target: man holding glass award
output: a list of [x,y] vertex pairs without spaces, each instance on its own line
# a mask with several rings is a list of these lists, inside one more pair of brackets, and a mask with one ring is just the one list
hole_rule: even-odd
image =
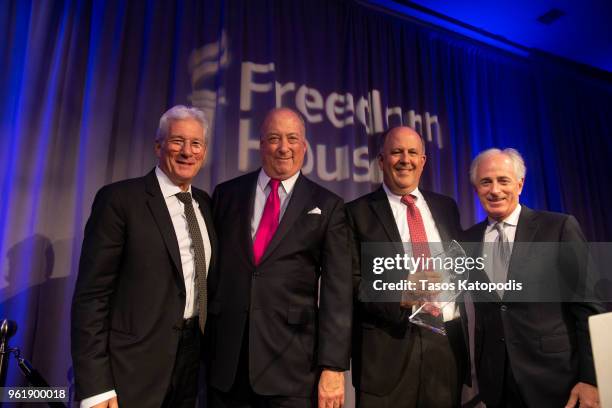
[[[418,133],[407,127],[396,127],[385,132],[378,158],[384,181],[383,185],[375,191],[347,204],[347,217],[353,236],[353,267],[355,295],[355,309],[353,355],[353,380],[359,407],[451,407],[459,405],[461,378],[465,368],[463,359],[453,352],[464,347],[450,339],[463,339],[458,321],[452,320],[455,316],[454,304],[425,302],[439,293],[420,286],[422,282],[442,284],[445,279],[442,273],[413,262],[419,257],[422,261],[433,258],[442,253],[449,253],[449,246],[443,244],[458,238],[461,231],[457,206],[453,199],[435,193],[419,190],[418,185],[426,161],[424,140]],[[380,259],[388,270],[395,261],[403,266],[386,275],[371,268]],[[389,287],[384,279],[393,275],[400,278]],[[457,327],[459,336],[451,336],[451,328]],[[406,257],[410,257],[410,266],[406,269]]]

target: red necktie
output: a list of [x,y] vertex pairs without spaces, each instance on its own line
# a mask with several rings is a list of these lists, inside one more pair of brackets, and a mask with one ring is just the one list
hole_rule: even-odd
[[264,209],[255,237],[253,249],[255,265],[258,265],[279,224],[280,206],[280,200],[278,190],[281,181],[277,179],[270,179],[269,183],[271,190],[267,198]]
[[[411,244],[414,258],[418,257],[429,258],[430,256],[430,251],[426,232],[421,214],[415,203],[415,196],[409,194],[402,197],[401,202],[407,206],[407,221],[410,233]],[[425,311],[436,317],[440,315],[441,311],[434,303],[426,303],[423,307]],[[427,269],[422,267],[420,269],[422,270]]]
[[414,258],[422,256],[425,258],[430,258],[430,251],[427,236],[422,218],[419,210],[415,204],[415,197],[409,194],[402,197],[401,202],[407,206],[407,221],[409,229],[411,242]]

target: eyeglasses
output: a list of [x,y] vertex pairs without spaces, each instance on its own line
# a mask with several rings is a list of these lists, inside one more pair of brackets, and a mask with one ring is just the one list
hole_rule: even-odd
[[176,152],[182,151],[188,144],[191,148],[192,152],[197,153],[201,152],[204,148],[204,141],[195,139],[193,140],[187,140],[183,138],[177,137],[173,137],[175,138],[170,138],[166,140],[166,144],[169,150]]

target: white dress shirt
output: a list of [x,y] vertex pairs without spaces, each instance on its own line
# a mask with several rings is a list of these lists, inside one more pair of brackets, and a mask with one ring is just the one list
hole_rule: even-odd
[[[434,256],[442,252],[443,248],[441,244],[441,239],[436,225],[431,212],[422,194],[417,187],[410,194],[415,196],[415,204],[421,215],[430,248],[430,254]],[[385,191],[401,238],[403,243],[410,243],[410,233],[407,220],[407,206],[401,202],[402,197],[391,192],[383,182],[383,187]],[[411,246],[407,248],[411,250]]]
[[[186,292],[186,298],[183,318],[187,319],[196,315],[198,309],[196,292],[195,273],[195,263],[193,247],[184,210],[184,203],[177,198],[176,194],[183,191],[178,186],[174,184],[164,172],[157,166],[155,172],[163,196],[170,215],[178,243]],[[207,228],[197,201],[193,199],[193,207],[203,240],[205,254],[206,256],[206,271],[208,274],[208,269],[210,265],[211,251],[211,246]],[[115,389],[81,400],[80,408],[89,408],[93,406],[116,396]],[[191,187],[190,185],[187,192],[191,193]]]
[[[430,255],[433,257],[442,253],[444,249],[442,244],[440,235],[430,210],[422,194],[417,187],[410,193],[415,199],[415,205],[418,209],[422,218],[430,250]],[[401,202],[402,196],[396,195],[383,183],[383,187],[386,194],[401,238],[404,245],[404,249],[408,254],[412,252],[410,237],[410,233],[407,220],[407,206]],[[442,309],[444,321],[451,320],[457,316],[458,310],[455,310],[454,302],[450,302]],[[413,306],[413,311],[416,311],[417,307]]]
[[[165,201],[168,208],[178,243],[186,291],[186,297],[185,308],[183,317],[187,319],[197,315],[197,302],[195,276],[195,261],[192,241],[189,232],[187,219],[185,215],[185,204],[176,197],[176,194],[182,192],[181,187],[176,186],[158,166],[155,171]],[[210,240],[204,219],[200,210],[198,202],[195,199],[192,201],[194,210],[203,241],[206,260],[206,272],[210,266],[211,250]],[[191,185],[187,191],[191,194]]]
[[[253,214],[251,221],[251,237],[254,239],[263,214],[264,209],[267,198],[271,191],[271,186],[268,184],[271,178],[268,176],[262,168],[259,173],[257,182]],[[280,202],[280,207],[279,224],[285,212],[289,202],[296,182],[300,174],[299,170],[297,173],[287,179],[281,181],[278,191]]]

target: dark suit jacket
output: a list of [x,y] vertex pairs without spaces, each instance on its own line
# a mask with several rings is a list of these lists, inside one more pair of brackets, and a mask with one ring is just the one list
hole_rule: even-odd
[[[345,371],[349,365],[352,304],[352,290],[348,241],[343,202],[339,197],[300,175],[297,180],[285,213],[258,266],[253,263],[251,224],[258,171],[228,181],[217,186],[213,195],[213,214],[219,237],[219,268],[209,282],[211,301],[209,323],[212,331],[209,379],[212,386],[227,392],[234,383],[243,336],[248,336],[249,377],[253,390],[261,395],[312,396],[320,367],[330,367]],[[317,207],[322,211],[320,215],[308,213]],[[320,294],[317,288],[320,277]]]
[[[185,304],[185,288],[177,240],[170,216],[154,171],[144,177],[119,182],[103,187],[96,195],[89,220],[86,225],[77,281],[72,306],[72,354],[76,385],[77,399],[82,399],[113,389],[117,391],[120,407],[159,407],[168,389],[175,359]],[[205,192],[192,187],[192,195],[199,205],[208,231],[213,252],[209,271],[214,270],[216,243],[209,197]]]
[[[516,302],[517,292],[506,291],[502,299],[495,293],[492,300],[497,302],[475,302],[475,355],[481,399],[488,404],[499,404],[502,392],[505,364],[509,362],[523,398],[529,406],[565,406],[571,389],[579,381],[594,384],[595,379],[587,320],[590,315],[604,311],[600,304],[578,302]],[[523,283],[523,290],[549,288],[539,294],[545,296],[556,287],[578,287],[587,256],[582,250],[585,239],[578,223],[574,217],[558,213],[534,211],[522,205],[508,272],[508,280],[515,280]],[[482,242],[487,224],[486,220],[467,230],[464,238],[469,242]],[[574,243],[578,245],[559,246],[547,244],[543,246],[520,245],[527,242]],[[469,278],[489,282],[482,270],[480,275],[474,274]],[[481,294],[475,293],[474,299],[486,300]],[[482,245],[478,245],[476,257],[482,254]]]
[[[366,302],[355,298],[354,342],[352,366],[353,382],[356,388],[366,392],[382,396],[390,393],[399,382],[403,374],[403,365],[406,360],[406,355],[409,351],[405,338],[410,336],[409,310],[400,307],[399,302]],[[362,243],[375,242],[402,242],[386,193],[382,187],[347,204],[347,216],[353,235],[352,243],[354,292],[357,297],[364,285],[369,287],[374,279],[371,273],[367,276],[362,275],[360,265]],[[431,192],[421,190],[434,219],[442,241],[447,242],[458,238],[461,231],[459,214],[455,201],[449,197]],[[452,339],[451,346],[458,340]],[[460,327],[459,336],[463,340]],[[461,367],[460,372],[465,372]]]

